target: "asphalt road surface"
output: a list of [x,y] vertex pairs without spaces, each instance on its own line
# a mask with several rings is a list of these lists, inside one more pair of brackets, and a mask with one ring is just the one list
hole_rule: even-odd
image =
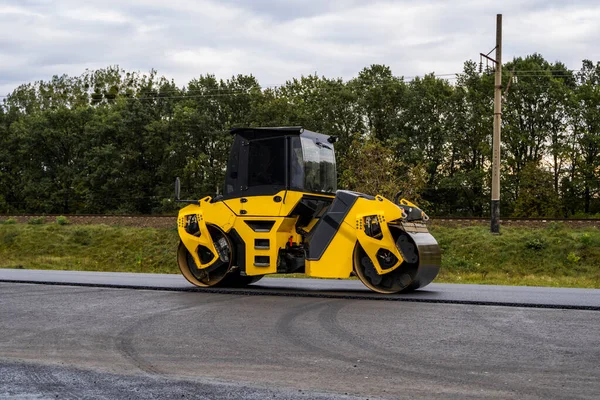
[[592,289],[501,286],[462,284],[431,284],[420,290],[409,294],[383,295],[372,292],[357,280],[264,278],[245,289],[197,288],[185,280],[184,276],[177,274],[154,274],[32,270],[10,269],[0,269],[0,281],[19,283],[45,283],[100,287],[133,288],[179,291],[194,291],[233,294],[292,296],[381,300],[489,305],[595,310],[600,310],[600,289]]
[[587,310],[492,306],[340,298],[284,296],[238,293],[214,293],[12,283],[0,282],[0,398],[130,398],[273,399],[382,398],[389,399],[428,398],[597,399],[600,392],[600,312]]

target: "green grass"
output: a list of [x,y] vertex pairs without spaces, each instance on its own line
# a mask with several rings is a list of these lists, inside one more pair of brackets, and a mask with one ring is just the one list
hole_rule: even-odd
[[[593,227],[572,229],[558,223],[552,223],[546,228],[532,228],[502,227],[502,235],[491,235],[487,227],[454,227],[432,226],[431,231],[442,247],[442,268],[436,282],[548,286],[600,288],[600,229]],[[154,229],[99,225],[17,224],[1,224],[0,229],[0,268],[107,271],[157,273],[180,273],[176,263],[177,233],[175,229]]]
[[551,223],[547,228],[502,227],[502,235],[491,235],[488,227],[479,226],[456,228],[435,226],[430,230],[439,242],[442,249],[442,269],[436,281],[441,282],[547,286],[600,288],[600,229],[593,227],[575,229],[566,227],[560,223]]
[[158,273],[180,273],[176,263],[177,235],[176,229],[157,229],[122,227],[102,225],[68,225],[48,224],[40,225],[17,224],[13,225],[0,225],[0,268],[104,271]]

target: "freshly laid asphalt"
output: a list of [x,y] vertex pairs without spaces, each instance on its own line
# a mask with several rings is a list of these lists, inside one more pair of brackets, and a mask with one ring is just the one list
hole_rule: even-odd
[[264,278],[245,289],[213,288],[197,288],[185,280],[184,276],[177,274],[154,274],[66,271],[27,270],[15,269],[0,269],[0,281],[19,283],[38,283],[81,286],[146,289],[176,291],[196,291],[212,293],[314,297],[382,300],[461,304],[492,305],[593,310],[600,310],[600,289],[588,289],[503,286],[462,284],[431,284],[413,293],[392,295],[382,295],[371,291],[357,280]]
[[[242,399],[378,399],[597,399],[600,389],[600,312],[588,310],[446,304],[405,301],[376,301],[365,298],[278,296],[255,293],[208,293],[199,291],[155,290],[1,282],[0,287],[0,398],[19,399],[150,399],[155,398]],[[299,282],[280,279],[285,285]]]

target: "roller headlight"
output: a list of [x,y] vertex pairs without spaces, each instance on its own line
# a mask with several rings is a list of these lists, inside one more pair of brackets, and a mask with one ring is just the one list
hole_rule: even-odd
[[186,216],[186,220],[187,220],[184,228],[187,233],[191,235],[198,236],[200,236],[200,230],[197,215],[193,214]]
[[382,233],[379,218],[377,215],[370,215],[372,216],[367,216],[363,218],[363,222],[364,230],[366,235],[374,238],[379,239],[382,237]]

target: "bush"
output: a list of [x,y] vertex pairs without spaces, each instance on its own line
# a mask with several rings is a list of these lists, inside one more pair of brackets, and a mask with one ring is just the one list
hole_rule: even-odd
[[568,256],[567,257],[568,262],[574,264],[578,263],[581,259],[581,257],[576,255],[574,252],[569,252]]
[[9,218],[5,220],[4,219],[3,224],[9,225],[10,224],[16,224],[16,222],[17,222],[15,218]]
[[63,216],[59,216],[57,217],[56,218],[56,223],[59,225],[67,225],[71,222],[66,218],[68,217]]
[[33,217],[28,220],[28,224],[35,225],[40,225],[44,223],[45,221],[45,217]]
[[545,248],[547,244],[545,240],[541,238],[532,238],[525,242],[525,247],[532,250],[537,250],[535,251],[541,250]]
[[90,232],[90,230],[83,227],[76,227],[71,233],[71,241],[76,244],[84,246],[87,246],[93,243],[94,237]]
[[593,241],[593,240],[592,236],[588,233],[585,233],[579,237],[579,241],[582,245],[584,247],[589,247],[592,245]]
[[15,241],[19,234],[17,231],[11,230],[12,231],[8,231],[0,232],[0,244],[7,245],[12,245]]

